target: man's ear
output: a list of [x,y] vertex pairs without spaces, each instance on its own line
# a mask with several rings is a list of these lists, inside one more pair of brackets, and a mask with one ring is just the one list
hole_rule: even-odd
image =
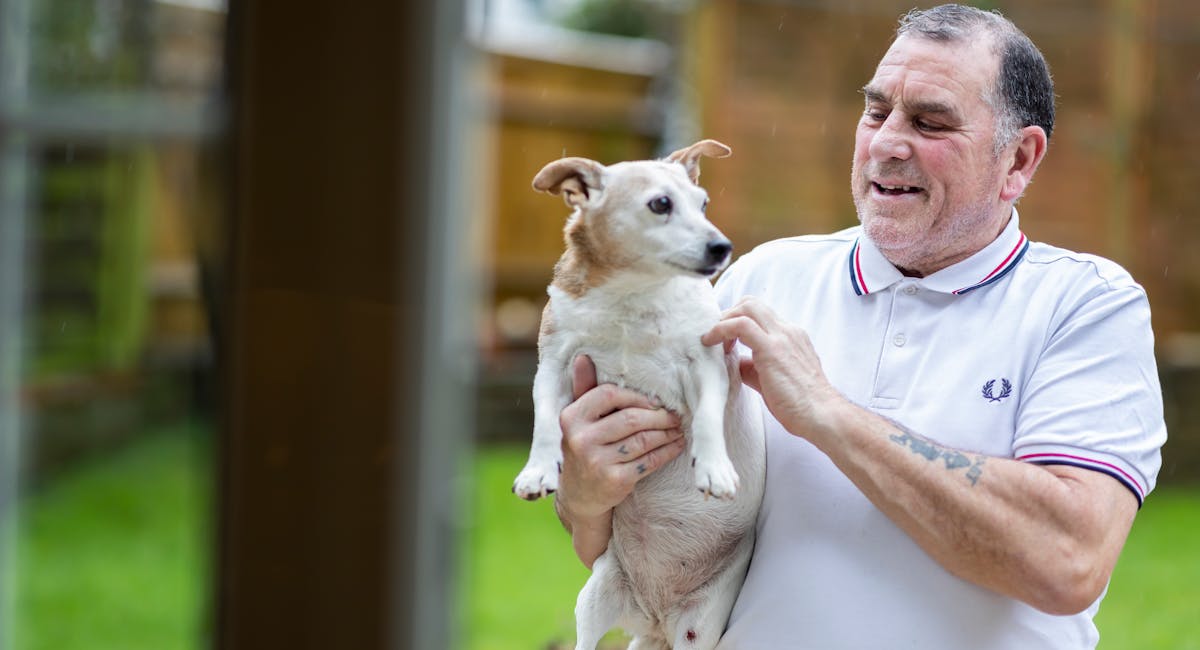
[[602,181],[604,166],[594,160],[578,157],[569,157],[553,161],[542,168],[533,180],[532,185],[535,190],[555,194],[561,194],[569,207],[576,208],[596,199],[603,188]]
[[700,172],[699,167],[699,157],[704,156],[722,158],[730,156],[732,152],[728,146],[711,139],[705,139],[671,153],[665,160],[682,164],[692,182],[698,184]]
[[1026,126],[1019,132],[1011,158],[1004,158],[1009,163],[1000,196],[1002,201],[1017,201],[1031,181],[1036,170],[1047,150],[1048,140],[1044,130],[1038,126]]

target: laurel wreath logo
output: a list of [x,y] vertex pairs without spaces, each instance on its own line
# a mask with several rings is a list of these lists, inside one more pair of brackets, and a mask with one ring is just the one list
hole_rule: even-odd
[[985,383],[982,389],[982,396],[992,402],[998,402],[1010,396],[1012,392],[1012,385],[1007,379],[1001,377],[1001,388],[999,396],[994,394],[995,380],[990,380]]

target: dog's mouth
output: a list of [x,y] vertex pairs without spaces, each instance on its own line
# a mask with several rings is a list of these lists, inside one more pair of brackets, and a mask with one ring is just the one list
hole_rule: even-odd
[[682,264],[675,262],[669,262],[669,265],[683,272],[696,275],[707,278],[711,277],[721,271],[725,265],[724,263],[714,264],[706,266],[693,266]]

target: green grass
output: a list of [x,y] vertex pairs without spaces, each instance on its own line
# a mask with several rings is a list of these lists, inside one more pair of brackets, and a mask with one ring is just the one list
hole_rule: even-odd
[[209,509],[212,482],[208,474],[208,448],[194,431],[183,429],[149,437],[133,446],[95,460],[28,494],[18,507],[14,647],[24,650],[188,650],[203,647],[208,607],[210,542]]
[[[183,430],[152,436],[129,448],[86,465],[25,496],[19,515],[15,647],[24,650],[188,650],[207,647],[211,543],[209,516],[212,483],[208,448],[193,431]],[[577,560],[548,500],[528,504],[510,494],[511,481],[526,459],[526,447],[485,447],[468,470],[459,604],[456,623],[462,647],[471,650],[542,650],[574,639],[574,600],[589,573]],[[1100,650],[1200,650],[1200,488],[1173,487],[1156,490],[1139,515],[1097,620],[1101,633]]]
[[1200,488],[1161,487],[1148,497],[1135,522],[1129,538],[1114,573],[1109,591],[1096,618],[1101,637],[1099,650],[1200,650]]
[[[546,500],[528,504],[510,494],[511,481],[526,461],[527,448],[496,447],[482,449],[475,461],[469,505],[474,515],[464,553],[466,574],[462,585],[465,648],[472,650],[540,649],[574,639],[572,612],[576,595],[589,575],[572,553],[569,539],[554,515],[552,505]],[[1162,487],[1152,494],[1139,514],[1097,619],[1101,635],[1099,650],[1200,650],[1200,488]]]
[[573,553],[570,538],[557,520],[550,499],[527,503],[511,493],[512,480],[523,466],[528,455],[528,447],[490,447],[479,452],[469,473],[471,480],[467,534],[464,541],[460,611],[464,619],[460,636],[465,648],[473,650],[535,650],[574,640],[574,598],[590,574]]

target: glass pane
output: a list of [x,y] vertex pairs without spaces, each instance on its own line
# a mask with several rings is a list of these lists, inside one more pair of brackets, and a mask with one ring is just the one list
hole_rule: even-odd
[[218,107],[225,18],[223,3],[174,0],[0,0],[0,278],[0,577],[0,649],[188,649],[208,646],[213,545],[213,281],[222,261],[223,178],[218,174],[220,120],[212,117]]
[[210,309],[200,245],[208,219],[196,213],[198,206],[213,206],[216,189],[201,172],[204,157],[195,144],[83,145],[49,142],[29,148],[25,295],[20,402],[24,415],[24,438],[17,534],[15,601],[17,648],[199,648],[206,611],[209,554],[212,385]]

